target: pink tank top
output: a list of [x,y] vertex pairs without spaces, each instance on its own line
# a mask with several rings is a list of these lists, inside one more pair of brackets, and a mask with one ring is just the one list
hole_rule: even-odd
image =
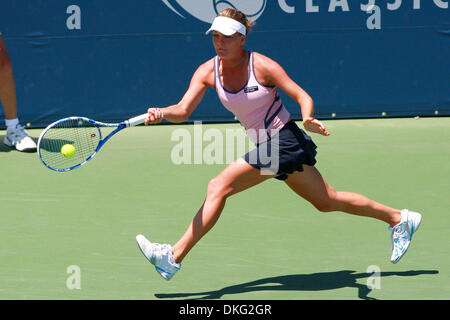
[[284,106],[278,93],[276,86],[265,86],[258,82],[254,73],[253,56],[253,52],[250,52],[249,59],[249,76],[246,85],[238,91],[232,92],[224,88],[221,79],[219,69],[219,59],[217,55],[214,61],[215,83],[215,88],[219,98],[225,108],[232,112],[244,127],[250,139],[257,144],[268,140],[280,130],[290,119],[290,114]]

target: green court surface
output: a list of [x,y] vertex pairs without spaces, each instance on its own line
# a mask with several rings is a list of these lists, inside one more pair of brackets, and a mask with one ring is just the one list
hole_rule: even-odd
[[[161,278],[137,247],[135,236],[141,232],[153,242],[174,243],[183,233],[203,201],[208,182],[224,168],[226,164],[175,164],[171,154],[178,142],[170,138],[177,129],[194,134],[194,125],[165,125],[129,128],[113,137],[89,163],[73,172],[59,173],[43,167],[36,154],[19,153],[0,146],[1,189],[0,258],[0,299],[145,299],[168,300],[179,299],[298,300],[321,299],[450,299],[449,217],[450,199],[450,118],[324,120],[331,137],[311,135],[318,146],[317,166],[329,184],[338,190],[354,191],[395,208],[406,208],[423,213],[422,227],[415,235],[407,253],[398,264],[390,264],[390,232],[384,222],[338,212],[320,213],[310,204],[293,193],[283,182],[272,179],[230,198],[217,224],[186,257],[180,270],[170,282]],[[203,132],[215,128],[225,135],[226,129],[240,129],[239,124],[203,124]],[[42,129],[28,130],[32,137],[37,138]],[[204,140],[202,150],[212,143]],[[0,139],[4,139],[5,131],[0,131]]]

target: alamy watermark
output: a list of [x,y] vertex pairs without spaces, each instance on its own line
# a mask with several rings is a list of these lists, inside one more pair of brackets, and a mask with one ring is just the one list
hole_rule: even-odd
[[71,265],[66,268],[66,273],[69,275],[66,280],[66,288],[70,290],[79,289],[77,290],[81,289],[81,270],[79,266],[77,265]]
[[[208,165],[221,164],[229,164],[237,158],[242,156],[248,152],[248,160],[251,165],[258,165],[261,169],[261,174],[265,175],[269,175],[277,173],[279,168],[279,130],[271,129],[267,130],[263,129],[249,129],[245,130],[239,128],[220,130],[216,128],[207,128],[205,129],[201,121],[195,121],[192,130],[185,128],[178,128],[173,131],[171,135],[171,141],[176,143],[171,150],[171,160],[173,164],[180,165],[204,164]],[[264,141],[255,149],[250,141],[259,141]]]
[[367,279],[366,284],[367,288],[371,290],[376,289],[381,289],[381,270],[379,266],[375,265],[371,265],[367,268],[366,272],[370,274],[371,274]]

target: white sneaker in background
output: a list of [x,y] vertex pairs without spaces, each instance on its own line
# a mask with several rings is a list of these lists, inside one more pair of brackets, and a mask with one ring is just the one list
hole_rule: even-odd
[[15,128],[8,128],[3,143],[9,147],[13,147],[17,150],[23,152],[35,152],[37,147],[35,141],[31,138],[28,135],[24,130],[24,126],[17,124]]

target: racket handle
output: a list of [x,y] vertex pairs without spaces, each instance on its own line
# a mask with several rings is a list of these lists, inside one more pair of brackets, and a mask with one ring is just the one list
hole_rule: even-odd
[[135,126],[144,123],[144,121],[148,118],[149,114],[147,113],[134,117],[129,119],[125,121],[128,127],[131,126]]

